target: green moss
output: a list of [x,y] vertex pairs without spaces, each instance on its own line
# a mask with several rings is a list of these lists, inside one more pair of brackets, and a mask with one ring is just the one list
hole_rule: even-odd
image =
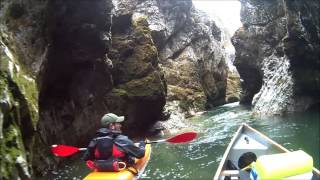
[[190,104],[186,101],[183,100],[179,102],[179,107],[184,111],[188,111],[188,110],[190,106]]
[[17,125],[13,123],[14,124],[10,124],[8,128],[5,129],[4,134],[6,147],[10,148],[8,149],[12,149],[14,150],[6,153],[9,153],[12,157],[16,157],[20,154],[19,152],[24,149],[23,146],[23,144],[20,137],[21,137],[20,131],[18,130]]
[[154,72],[143,78],[139,79],[135,79],[128,82],[117,87],[116,90],[117,93],[121,93],[127,95],[129,98],[134,97],[144,97],[158,95],[162,95],[164,92],[164,87],[159,75],[158,72],[154,71]]
[[28,76],[22,73],[18,73],[16,74],[15,74],[13,79],[16,83],[20,90],[26,98],[30,112],[31,117],[34,127],[38,121],[38,90],[37,90],[35,81],[33,79],[26,77]]
[[8,71],[9,63],[9,58],[6,56],[4,56],[0,54],[0,71]]
[[[30,154],[27,159],[26,156],[25,147],[31,148],[32,146],[33,137],[22,137],[22,132],[32,132],[38,119],[38,93],[35,82],[32,78],[29,78],[28,74],[19,68],[18,63],[10,59],[0,52],[0,58],[1,62],[0,67],[0,99],[4,99],[9,101],[10,107],[8,111],[0,109],[3,116],[3,139],[0,139],[0,155],[4,160],[0,162],[0,173],[4,179],[17,179],[18,174],[17,171],[16,158],[19,156],[25,157],[29,163],[33,154]],[[13,63],[13,69],[9,69],[9,64]],[[20,118],[24,117],[24,120]],[[25,119],[26,117],[31,119]],[[26,134],[27,136],[32,134]]]
[[192,89],[180,87],[178,86],[169,85],[169,90],[172,94],[170,98],[170,100],[179,100],[179,106],[183,111],[187,111],[191,109],[202,110],[204,110],[205,98],[205,97],[204,93],[199,91],[199,92]]
[[[13,71],[11,75],[12,77],[12,81],[18,86],[19,90],[24,96],[28,104],[28,106],[31,116],[34,127],[39,118],[38,115],[38,92],[35,80],[31,77],[26,72],[22,66],[16,61],[14,62],[10,62],[14,64],[13,67]],[[4,75],[5,74],[10,74],[9,70],[9,61],[13,61],[8,58],[8,57],[4,55],[0,56],[1,60],[0,67],[0,71],[2,71]],[[5,85],[9,84],[5,81]]]
[[0,98],[2,98],[3,94],[6,90],[7,89],[6,86],[7,88],[7,83],[3,73],[0,71]]
[[114,63],[115,67],[115,71],[116,81],[123,83],[125,83],[134,79],[140,79],[147,76],[154,71],[155,71],[158,63],[158,55],[157,48],[154,46],[147,22],[145,17],[141,17],[133,21],[133,30],[131,34],[128,39],[124,40],[123,37],[117,37],[117,36],[113,38],[113,45],[114,51],[110,51],[112,52],[113,59],[120,59]]
[[[6,112],[7,111],[11,109],[12,107],[12,102],[10,102],[13,97],[9,90],[11,89],[8,86],[8,79],[7,74],[1,71],[0,72],[0,100],[6,101],[10,100],[9,101],[7,105],[9,106],[5,106],[5,108],[4,107],[4,106],[0,107],[5,109],[1,109],[0,110],[4,111],[1,113],[5,114]],[[4,119],[3,120],[4,122]]]
[[16,179],[17,173],[14,173],[17,171],[15,166],[17,157],[21,156],[25,157],[25,150],[23,145],[22,140],[21,134],[17,125],[15,124],[11,124],[6,128],[4,130],[4,137],[1,141],[0,146],[1,144],[0,152],[3,160],[1,162],[0,160],[0,165],[1,169],[0,170],[1,176],[5,179]]
[[226,102],[230,102],[228,103],[239,101],[240,97],[241,86],[240,83],[240,77],[236,74],[229,71],[228,74],[227,81],[226,92],[226,96],[225,98]]
[[133,24],[132,22],[134,28],[144,27],[148,27],[148,23],[147,18],[146,16],[142,16],[140,17],[134,21],[133,20]]
[[203,110],[206,108],[204,107],[205,101],[204,96],[190,96],[188,97],[187,97],[179,101],[179,107],[184,111],[189,111],[190,109]]
[[151,32],[148,26],[147,19],[146,17],[141,17],[132,21],[132,30],[126,40],[120,35],[113,37],[113,45],[114,51],[111,51],[113,59],[119,59],[114,63],[114,67],[113,75],[116,85],[108,96],[108,103],[112,107],[112,111],[124,113],[128,105],[128,102],[136,102],[146,100],[154,101],[159,107],[163,105],[155,101],[160,101],[165,100],[166,89],[166,85],[158,66],[158,54],[157,49],[152,41]]
[[191,89],[185,88],[184,88],[177,86],[170,85],[170,88],[171,92],[175,94],[177,99],[182,100],[182,99],[186,99],[188,96],[193,94],[193,91]]
[[112,95],[121,97],[126,96],[127,96],[127,94],[126,90],[118,88],[113,88],[112,91]]
[[142,16],[137,19],[132,23],[134,28],[134,36],[138,43],[139,42],[141,44],[153,44],[151,39],[151,31],[148,25],[148,22],[146,17]]
[[155,46],[151,44],[144,44],[144,45],[136,49],[135,54],[135,58],[137,59],[141,59],[142,61],[147,63],[156,60],[157,56],[157,50]]

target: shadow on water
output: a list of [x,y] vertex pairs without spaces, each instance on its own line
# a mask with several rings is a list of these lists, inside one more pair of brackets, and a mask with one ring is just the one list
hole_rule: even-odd
[[[260,131],[290,150],[295,150],[302,149],[314,157],[314,166],[319,167],[319,151],[320,143],[319,122],[320,112],[298,113],[289,115],[282,117],[263,117],[257,118],[252,116],[250,109],[237,103],[232,103],[212,110],[198,117],[190,119],[192,126],[191,128],[198,132],[198,138],[193,142],[186,144],[157,144],[153,146],[151,159],[144,173],[140,179],[169,179],[212,179],[225,150],[233,135],[241,123],[246,123]],[[76,161],[58,171],[56,175],[50,176],[50,179],[81,179],[89,172],[82,161]]]

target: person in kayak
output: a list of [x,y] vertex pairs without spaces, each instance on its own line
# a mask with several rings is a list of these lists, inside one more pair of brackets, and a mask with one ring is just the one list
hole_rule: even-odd
[[99,171],[118,171],[127,166],[131,166],[135,163],[135,158],[141,159],[145,154],[145,141],[140,141],[137,147],[127,136],[120,134],[122,133],[121,129],[122,125],[121,124],[124,120],[124,116],[118,116],[112,113],[108,113],[103,116],[101,120],[101,124],[102,128],[98,130],[95,137],[90,142],[85,153],[84,154],[83,159],[86,161],[89,168],[98,170]]

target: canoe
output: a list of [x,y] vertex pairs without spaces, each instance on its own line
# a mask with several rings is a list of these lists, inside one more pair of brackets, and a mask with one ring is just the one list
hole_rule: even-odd
[[138,179],[138,178],[143,172],[150,158],[151,152],[151,146],[150,144],[146,144],[145,151],[145,155],[143,158],[139,159],[136,160],[135,168],[138,172],[139,173],[135,174],[130,169],[131,167],[125,169],[118,172],[92,172],[87,175],[84,179],[85,180],[129,180]]
[[[313,160],[311,156],[301,150],[297,151],[291,152],[285,148],[255,129],[245,124],[242,124],[237,131],[231,140],[224,154],[213,179],[216,180],[243,179],[250,180],[250,174],[252,179],[257,173],[259,179],[302,179],[309,180],[320,179],[320,174],[319,170],[313,167]],[[245,159],[252,163],[249,156],[256,161],[243,168]],[[253,168],[252,172],[249,171]],[[255,154],[255,160],[253,157]]]

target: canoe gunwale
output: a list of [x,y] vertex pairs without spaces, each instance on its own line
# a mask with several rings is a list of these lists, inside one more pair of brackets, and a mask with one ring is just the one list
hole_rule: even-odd
[[239,136],[243,131],[244,125],[242,124],[238,129],[231,140],[221,160],[215,175],[214,178],[214,180],[218,180],[219,177],[222,172],[222,169],[224,169],[225,163],[228,156],[232,147]]
[[[271,139],[267,136],[253,128],[248,125],[244,123],[238,128],[238,129],[231,140],[220,162],[216,172],[214,176],[213,180],[219,180],[219,176],[220,178],[223,172],[223,169],[225,169],[227,159],[230,154],[230,152],[236,141],[240,138],[241,134],[251,134],[251,133],[257,136],[257,138],[262,140],[269,144],[269,147],[271,147],[275,148],[281,152],[290,152],[290,151],[273,140]],[[318,176],[320,176],[320,171],[314,167],[313,168],[313,173],[317,175]],[[245,132],[249,132],[250,133],[245,133]]]

